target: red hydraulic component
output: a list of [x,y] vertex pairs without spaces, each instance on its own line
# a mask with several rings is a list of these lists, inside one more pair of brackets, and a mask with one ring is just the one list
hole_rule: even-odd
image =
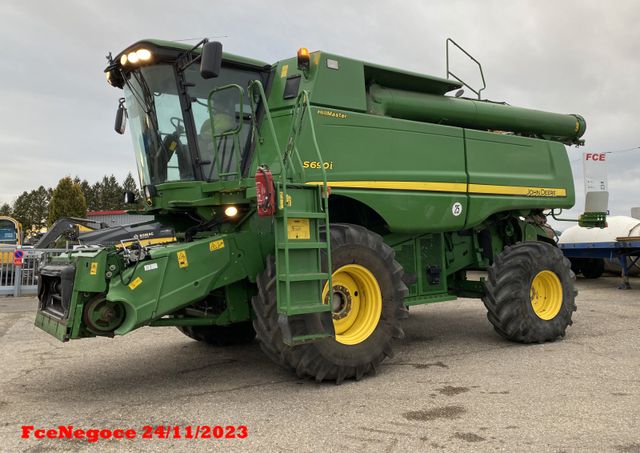
[[257,212],[259,216],[273,216],[276,211],[275,198],[276,200],[275,192],[275,188],[272,174],[267,165],[262,165],[257,168],[255,178],[256,182],[257,204]]

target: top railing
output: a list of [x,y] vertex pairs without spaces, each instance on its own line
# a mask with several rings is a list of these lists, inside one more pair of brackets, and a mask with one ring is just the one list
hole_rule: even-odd
[[[486,89],[486,84],[484,75],[482,67],[479,61],[477,60],[470,54],[453,40],[451,38],[447,38],[446,43],[446,66],[447,78],[453,77],[455,79],[471,90],[472,92],[476,94],[479,101],[481,98],[481,92]],[[482,82],[482,87],[477,90],[471,86],[460,77],[453,72],[450,68],[450,43],[457,48],[462,52],[472,61],[478,66]]]
[[301,180],[305,177],[305,169],[297,145],[302,129],[303,122],[306,114],[308,112],[307,116],[309,123],[311,138],[316,155],[317,160],[321,171],[323,186],[326,192],[327,186],[327,180],[326,171],[323,158],[318,144],[315,126],[311,109],[309,91],[303,90],[298,96],[292,112],[293,118],[290,132],[284,156],[284,159],[291,161],[293,154],[299,167]]

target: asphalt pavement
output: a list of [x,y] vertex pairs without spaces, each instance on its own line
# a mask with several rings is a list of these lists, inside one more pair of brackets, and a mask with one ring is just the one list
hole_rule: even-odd
[[[466,299],[412,308],[404,325],[406,337],[395,345],[396,356],[383,362],[377,375],[339,385],[302,380],[271,363],[256,344],[218,349],[193,341],[174,328],[142,328],[124,337],[78,340],[64,344],[34,327],[35,298],[0,298],[0,451],[140,451],[217,449],[227,451],[308,451],[379,452],[433,451],[640,452],[640,279],[632,279],[632,291],[616,290],[618,278],[608,277],[595,280],[578,279],[577,312],[564,340],[540,345],[523,345],[506,342],[493,331],[481,301]],[[59,425],[83,429],[135,429],[135,439],[112,439],[89,442],[85,439],[34,439],[35,429],[57,429]],[[209,439],[187,439],[187,428],[202,435],[204,427],[220,426]],[[147,427],[165,426],[149,439],[142,439]],[[22,439],[23,426],[33,426],[28,439]]]

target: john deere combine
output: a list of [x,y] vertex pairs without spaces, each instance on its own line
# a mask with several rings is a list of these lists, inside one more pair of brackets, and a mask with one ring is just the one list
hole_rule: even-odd
[[[392,339],[403,335],[400,323],[410,306],[469,297],[483,298],[490,321],[503,338],[526,343],[552,341],[564,335],[574,310],[574,278],[568,262],[550,238],[543,210],[574,206],[573,180],[565,145],[578,145],[586,127],[583,117],[516,108],[506,104],[446,95],[463,87],[458,81],[418,74],[322,52],[299,51],[294,58],[270,64],[222,52],[220,43],[203,41],[193,47],[173,42],[146,40],[135,43],[110,60],[105,71],[109,84],[123,91],[115,126],[122,133],[127,118],[147,208],[159,223],[174,230],[177,242],[151,246],[141,237],[131,245],[80,249],[55,258],[42,269],[36,325],[63,341],[87,337],[123,335],[142,326],[175,326],[191,338],[221,346],[257,339],[271,360],[304,376],[338,381],[371,373],[392,350]],[[487,281],[467,280],[469,270],[488,270]]]

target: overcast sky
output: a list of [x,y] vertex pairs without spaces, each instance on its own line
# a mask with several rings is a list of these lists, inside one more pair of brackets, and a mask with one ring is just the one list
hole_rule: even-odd
[[[22,1],[0,0],[0,80],[0,202],[10,202],[23,191],[42,185],[53,186],[65,175],[77,176],[92,182],[109,172],[122,180],[128,171],[136,174],[130,135],[119,136],[113,132],[113,122],[120,91],[107,85],[103,72],[108,50],[115,54],[139,39],[152,37],[173,40],[218,36],[226,51],[270,62],[293,56],[299,46],[326,51],[439,76],[445,76],[445,38],[454,38],[482,62],[487,82],[486,97],[515,105],[562,113],[579,113],[587,119],[586,147],[569,149],[578,195],[575,212],[583,209],[581,153],[623,150],[640,146],[640,2],[636,1],[455,1],[327,1],[316,2],[170,1]],[[630,206],[640,206],[640,150],[610,154],[609,159],[610,208],[613,214],[629,215]]]

